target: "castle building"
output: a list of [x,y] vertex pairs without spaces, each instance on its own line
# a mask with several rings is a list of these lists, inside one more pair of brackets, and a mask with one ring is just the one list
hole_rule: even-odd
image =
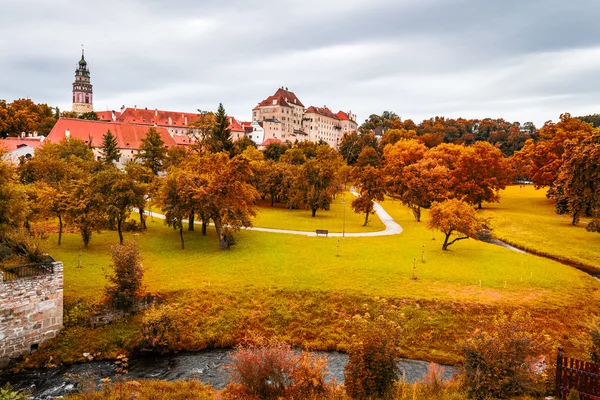
[[336,150],[345,133],[355,131],[358,127],[355,114],[340,111],[336,114],[326,107],[317,107],[311,106],[306,109],[295,94],[282,86],[275,93],[259,103],[252,111],[252,122],[260,124],[264,131],[263,140],[276,139],[284,142],[288,141],[292,142],[309,140],[315,142],[324,141]]
[[79,114],[89,113],[93,111],[93,94],[92,85],[90,82],[90,72],[87,66],[87,62],[85,61],[83,49],[82,51],[82,56],[75,73],[75,79],[72,91],[73,94],[72,111]]

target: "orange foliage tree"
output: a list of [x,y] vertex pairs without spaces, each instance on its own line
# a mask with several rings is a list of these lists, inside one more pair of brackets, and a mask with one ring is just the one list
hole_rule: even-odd
[[558,123],[547,122],[539,131],[539,140],[535,142],[532,138],[526,141],[524,148],[514,155],[512,160],[537,187],[552,186],[558,175],[558,172],[563,162],[563,156],[565,149],[566,142],[570,140],[579,143],[586,138],[592,135],[594,129],[590,124],[571,117],[569,113],[562,114]]
[[[430,219],[427,224],[428,229],[435,229],[440,231],[446,236],[441,250],[447,250],[448,247],[458,241],[474,237],[477,232],[481,229],[481,222],[478,218],[477,214],[473,207],[465,202],[457,199],[451,199],[440,203],[436,202],[431,206],[430,213]],[[454,236],[453,240],[449,240]]]

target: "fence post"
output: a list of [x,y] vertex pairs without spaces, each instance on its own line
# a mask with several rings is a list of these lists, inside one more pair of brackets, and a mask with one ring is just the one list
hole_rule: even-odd
[[563,398],[562,389],[562,370],[563,354],[563,350],[564,350],[563,346],[559,346],[558,349],[557,359],[556,364],[556,393],[557,399],[561,399]]

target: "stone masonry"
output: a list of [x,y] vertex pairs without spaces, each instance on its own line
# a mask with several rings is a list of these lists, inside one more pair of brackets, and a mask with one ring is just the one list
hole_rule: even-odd
[[6,366],[9,360],[36,350],[39,345],[55,337],[62,328],[63,318],[63,263],[54,261],[53,266],[54,273],[6,281],[3,276],[0,282],[0,367]]

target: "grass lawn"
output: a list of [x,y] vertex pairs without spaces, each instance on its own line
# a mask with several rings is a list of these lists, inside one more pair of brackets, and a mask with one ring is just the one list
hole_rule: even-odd
[[[318,210],[315,217],[311,217],[311,211],[302,209],[298,210],[289,210],[283,203],[276,203],[272,208],[269,200],[262,201],[258,201],[258,213],[252,225],[256,227],[313,232],[318,229],[325,229],[331,232],[342,232],[345,226],[345,232],[371,232],[384,230],[385,226],[377,216],[376,214],[369,216],[369,223],[365,228],[364,225],[365,214],[357,214],[352,210],[351,203],[355,196],[348,191],[343,195],[338,195],[334,200],[329,211]],[[149,211],[163,213],[157,206],[150,206]]]
[[[236,234],[237,244],[229,251],[221,252],[212,227],[205,238],[198,232],[185,232],[186,249],[181,251],[177,232],[165,226],[161,219],[148,220],[148,230],[140,234],[126,234],[127,239],[136,236],[140,245],[145,272],[144,281],[147,290],[164,296],[183,335],[177,339],[175,349],[198,350],[203,348],[233,346],[251,333],[277,336],[299,347],[345,350],[350,337],[352,315],[369,312],[375,315],[385,307],[404,328],[403,355],[443,362],[457,362],[461,358],[461,342],[493,315],[523,307],[532,313],[540,330],[547,330],[553,339],[580,354],[583,348],[584,324],[590,313],[599,313],[600,283],[587,274],[554,261],[469,239],[452,245],[449,251],[441,251],[442,235],[425,229],[425,222],[416,223],[409,209],[389,199],[381,204],[404,229],[401,235],[342,239],[242,231]],[[106,269],[110,263],[109,248],[119,240],[116,231],[94,234],[88,249],[81,249],[81,268],[77,267],[81,238],[75,234],[64,234],[62,247],[55,246],[56,236],[49,237],[50,254],[65,263],[64,294],[67,307],[79,301],[94,302],[102,299]],[[81,361],[82,352],[101,352],[103,357],[113,357],[124,349],[132,350],[138,347],[140,316],[131,320],[97,329],[75,327],[67,329],[55,341],[33,356],[30,366],[45,362],[51,354],[58,361]],[[418,280],[411,280],[414,258]],[[424,244],[425,262],[420,261]],[[429,217],[424,211],[423,222]]]
[[515,246],[559,259],[572,262],[600,270],[600,234],[585,231],[588,220],[584,219],[576,226],[571,225],[571,218],[567,215],[556,215],[553,200],[546,198],[546,189],[536,190],[531,184],[521,186],[512,186],[501,192],[500,203],[484,204],[484,215],[492,218],[491,222],[494,236]]

